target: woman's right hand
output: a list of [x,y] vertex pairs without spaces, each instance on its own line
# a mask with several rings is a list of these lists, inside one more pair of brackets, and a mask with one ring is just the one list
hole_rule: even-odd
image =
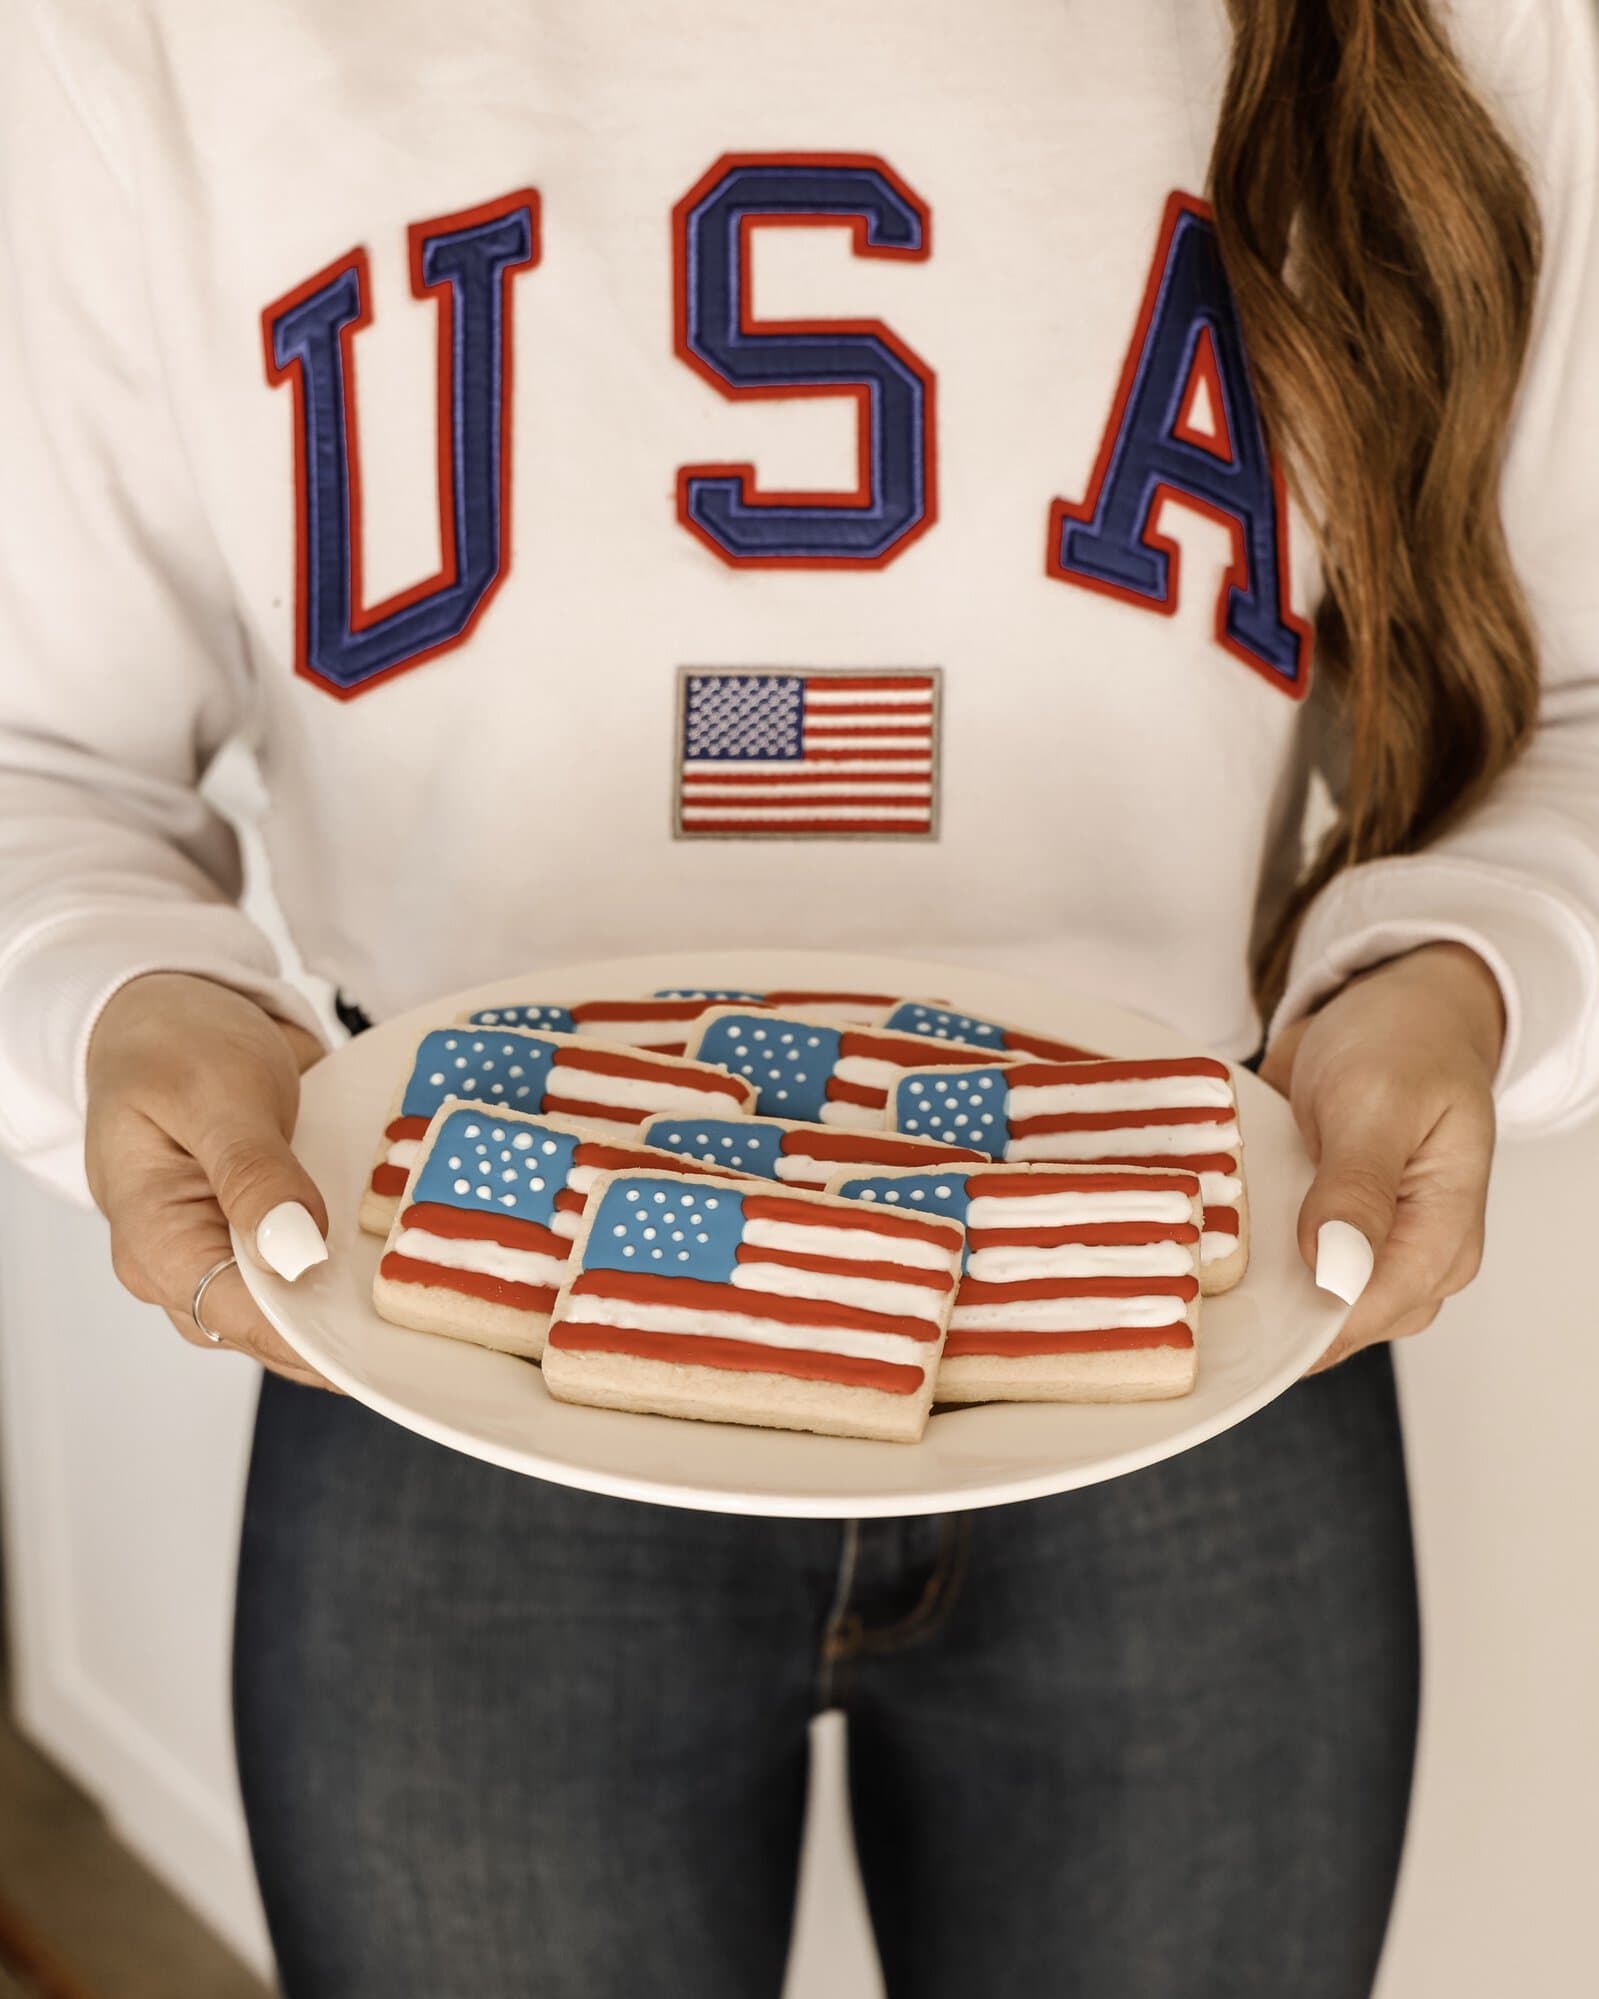
[[[186,1341],[210,1346],[189,1310],[199,1278],[230,1253],[229,1223],[252,1245],[264,1218],[292,1203],[309,1212],[317,1235],[292,1213],[274,1215],[273,1232],[287,1241],[290,1262],[308,1267],[327,1228],[326,1205],[290,1148],[301,1073],[324,1052],[307,1032],[276,1020],[250,1000],[208,978],[153,972],[134,979],[114,993],[95,1027],[88,1053],[86,1163],[91,1193],[110,1223],[112,1262],[117,1278],[135,1297],[162,1307]],[[228,1268],[207,1287],[202,1310],[208,1330],[272,1371],[301,1384],[331,1387],[278,1335],[256,1308],[236,1268]]]

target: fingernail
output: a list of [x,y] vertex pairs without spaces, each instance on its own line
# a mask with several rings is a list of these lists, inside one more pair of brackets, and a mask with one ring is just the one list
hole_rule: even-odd
[[312,1215],[302,1203],[282,1202],[271,1209],[258,1226],[255,1246],[260,1259],[275,1272],[290,1282],[299,1278],[308,1268],[328,1258],[327,1246]]
[[1370,1280],[1374,1264],[1374,1252],[1368,1238],[1350,1223],[1330,1219],[1319,1227],[1317,1238],[1316,1284],[1352,1305],[1358,1299]]

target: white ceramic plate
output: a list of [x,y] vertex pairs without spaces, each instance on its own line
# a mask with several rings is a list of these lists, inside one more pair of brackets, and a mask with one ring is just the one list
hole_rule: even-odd
[[267,1317],[308,1361],[353,1397],[420,1434],[492,1463],[582,1489],[699,1509],[782,1516],[857,1517],[942,1512],[1037,1497],[1109,1478],[1189,1449],[1249,1416],[1289,1386],[1333,1339],[1348,1308],[1315,1288],[1297,1253],[1293,1223],[1312,1170],[1286,1104],[1247,1070],[1236,1074],[1252,1215],[1252,1263],[1242,1285],[1203,1306],[1198,1386],[1182,1400],[1114,1405],[992,1405],[935,1412],[919,1445],[876,1443],[584,1408],[554,1401],[535,1365],[456,1341],[397,1328],[377,1316],[369,1297],[381,1243],[357,1228],[358,1202],[391,1095],[421,1031],[470,1008],[509,1002],[634,997],[665,987],[858,989],[943,998],[965,1010],[1128,1057],[1194,1052],[1190,1043],[1143,1017],[1026,982],[937,963],[806,952],[721,952],[618,959],[571,966],[466,991],[381,1025],[327,1058],[306,1076],[295,1146],[328,1200],[331,1258],[292,1286],[255,1264],[242,1242],[234,1241],[246,1281]]

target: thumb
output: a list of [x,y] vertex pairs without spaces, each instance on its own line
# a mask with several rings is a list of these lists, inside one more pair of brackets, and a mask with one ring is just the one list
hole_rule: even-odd
[[189,1139],[195,1158],[202,1168],[229,1223],[262,1263],[291,1282],[326,1257],[327,1210],[320,1192],[269,1114],[248,1118],[233,1114]]
[[1353,1122],[1343,1118],[1331,1129],[1321,1133],[1317,1173],[1302,1205],[1297,1228],[1300,1253],[1321,1287],[1353,1304],[1366,1288],[1378,1257],[1393,1228],[1399,1193],[1411,1150],[1396,1121],[1380,1116]]

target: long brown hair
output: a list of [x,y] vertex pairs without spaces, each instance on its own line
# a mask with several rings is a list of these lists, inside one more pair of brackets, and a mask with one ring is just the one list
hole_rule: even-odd
[[1209,176],[1220,251],[1236,296],[1266,426],[1292,489],[1315,525],[1327,583],[1316,626],[1315,670],[1334,691],[1348,736],[1348,768],[1335,822],[1309,872],[1257,944],[1253,972],[1263,1006],[1280,994],[1296,930],[1311,897],[1345,866],[1419,848],[1469,808],[1512,761],[1534,725],[1538,686],[1536,643],[1502,530],[1497,495],[1512,401],[1525,354],[1539,262],[1538,212],[1523,164],[1475,95],[1427,0],[1228,0],[1236,36]]

